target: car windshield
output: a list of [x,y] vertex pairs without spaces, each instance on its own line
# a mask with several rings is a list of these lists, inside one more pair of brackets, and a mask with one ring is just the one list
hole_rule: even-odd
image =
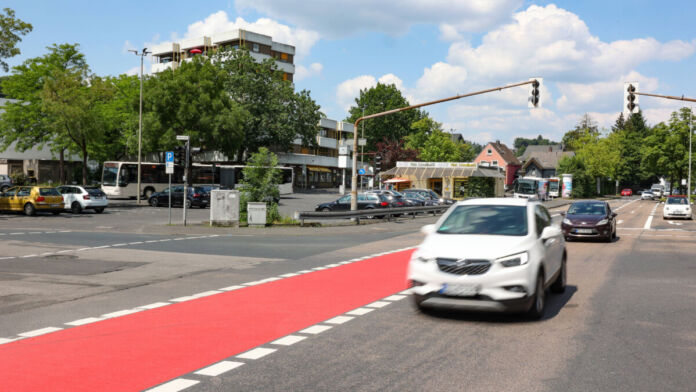
[[525,206],[481,205],[463,205],[457,207],[446,219],[439,228],[437,233],[444,234],[498,235],[511,236],[524,236],[528,234],[527,221],[527,214]]
[[667,199],[667,204],[672,205],[686,205],[688,204],[686,198],[684,197],[671,197]]
[[568,211],[568,215],[604,215],[606,210],[605,209],[605,203],[575,203],[571,205]]
[[40,196],[61,196],[60,192],[55,188],[40,188],[39,191]]

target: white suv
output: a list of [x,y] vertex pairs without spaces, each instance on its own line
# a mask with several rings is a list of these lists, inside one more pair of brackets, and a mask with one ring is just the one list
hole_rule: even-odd
[[414,302],[419,309],[432,306],[459,308],[487,311],[526,311],[530,317],[537,319],[543,316],[546,300],[546,290],[550,287],[553,292],[564,292],[566,283],[566,255],[565,242],[560,228],[552,225],[551,218],[546,208],[539,203],[524,199],[500,198],[476,199],[459,202],[440,218],[436,224],[424,226],[422,230],[427,235],[423,242],[413,254],[409,264],[408,278],[411,283]]
[[85,209],[92,209],[101,214],[108,205],[108,200],[106,195],[101,189],[94,187],[86,187],[70,185],[71,186],[61,186],[57,187],[58,191],[62,194],[64,201],[65,208],[75,214],[79,214]]

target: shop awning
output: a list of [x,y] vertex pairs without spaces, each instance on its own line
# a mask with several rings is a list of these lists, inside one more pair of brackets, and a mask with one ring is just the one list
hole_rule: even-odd
[[395,177],[388,180],[384,181],[384,183],[403,183],[410,182],[412,181],[406,178]]
[[317,166],[307,166],[307,169],[311,171],[320,172],[324,172],[331,173],[331,171],[329,168]]
[[470,167],[395,167],[379,174],[383,177],[394,176],[400,178],[411,178],[409,181],[418,180],[426,180],[432,178],[445,178],[468,177],[490,177],[505,178],[504,174],[494,167],[479,167],[474,166]]

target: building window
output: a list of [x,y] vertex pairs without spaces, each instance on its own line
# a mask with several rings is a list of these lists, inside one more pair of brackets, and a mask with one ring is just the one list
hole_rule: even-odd
[[254,52],[259,52],[259,45],[257,43],[253,43],[253,46],[252,47]]
[[280,60],[287,61],[288,59],[288,55],[285,53],[281,53],[280,58],[282,59]]
[[492,155],[492,149],[488,149],[487,151],[487,155],[490,155],[488,156]]
[[498,162],[497,160],[493,160],[492,163],[493,166],[498,166]]
[[485,160],[481,160],[479,164],[483,166],[488,166],[488,162]]

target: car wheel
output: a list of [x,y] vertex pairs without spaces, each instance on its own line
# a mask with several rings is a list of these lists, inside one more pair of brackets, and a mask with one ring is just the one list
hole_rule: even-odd
[[320,210],[323,212],[331,212],[331,209],[327,207],[325,207]]
[[154,197],[153,197],[149,199],[149,204],[153,207],[158,207],[159,205],[159,203],[158,198]]
[[24,207],[24,211],[25,215],[30,216],[31,216],[35,215],[36,209],[35,211],[35,207],[30,203],[26,203]]
[[531,319],[538,320],[542,318],[545,310],[546,302],[546,294],[543,283],[544,283],[544,276],[542,272],[540,272],[537,277],[535,285],[535,289],[533,301],[531,306],[528,311],[527,316]]
[[[369,215],[365,217],[368,219],[374,219],[375,217],[375,215]],[[366,208],[369,210],[373,210],[373,208]]]
[[154,190],[150,188],[146,188],[144,192],[144,195],[145,199],[149,199],[152,195],[154,192]]
[[189,199],[187,199],[186,202],[186,208],[189,209],[192,207],[192,201]]
[[561,268],[559,274],[554,282],[551,286],[551,290],[555,293],[563,293],[566,287],[567,273],[567,259],[565,253],[561,263]]
[[100,214],[103,213],[104,209],[103,207],[101,208],[95,208],[95,212]]
[[71,212],[74,214],[79,214],[82,212],[82,208],[78,201],[76,201],[71,204]]

